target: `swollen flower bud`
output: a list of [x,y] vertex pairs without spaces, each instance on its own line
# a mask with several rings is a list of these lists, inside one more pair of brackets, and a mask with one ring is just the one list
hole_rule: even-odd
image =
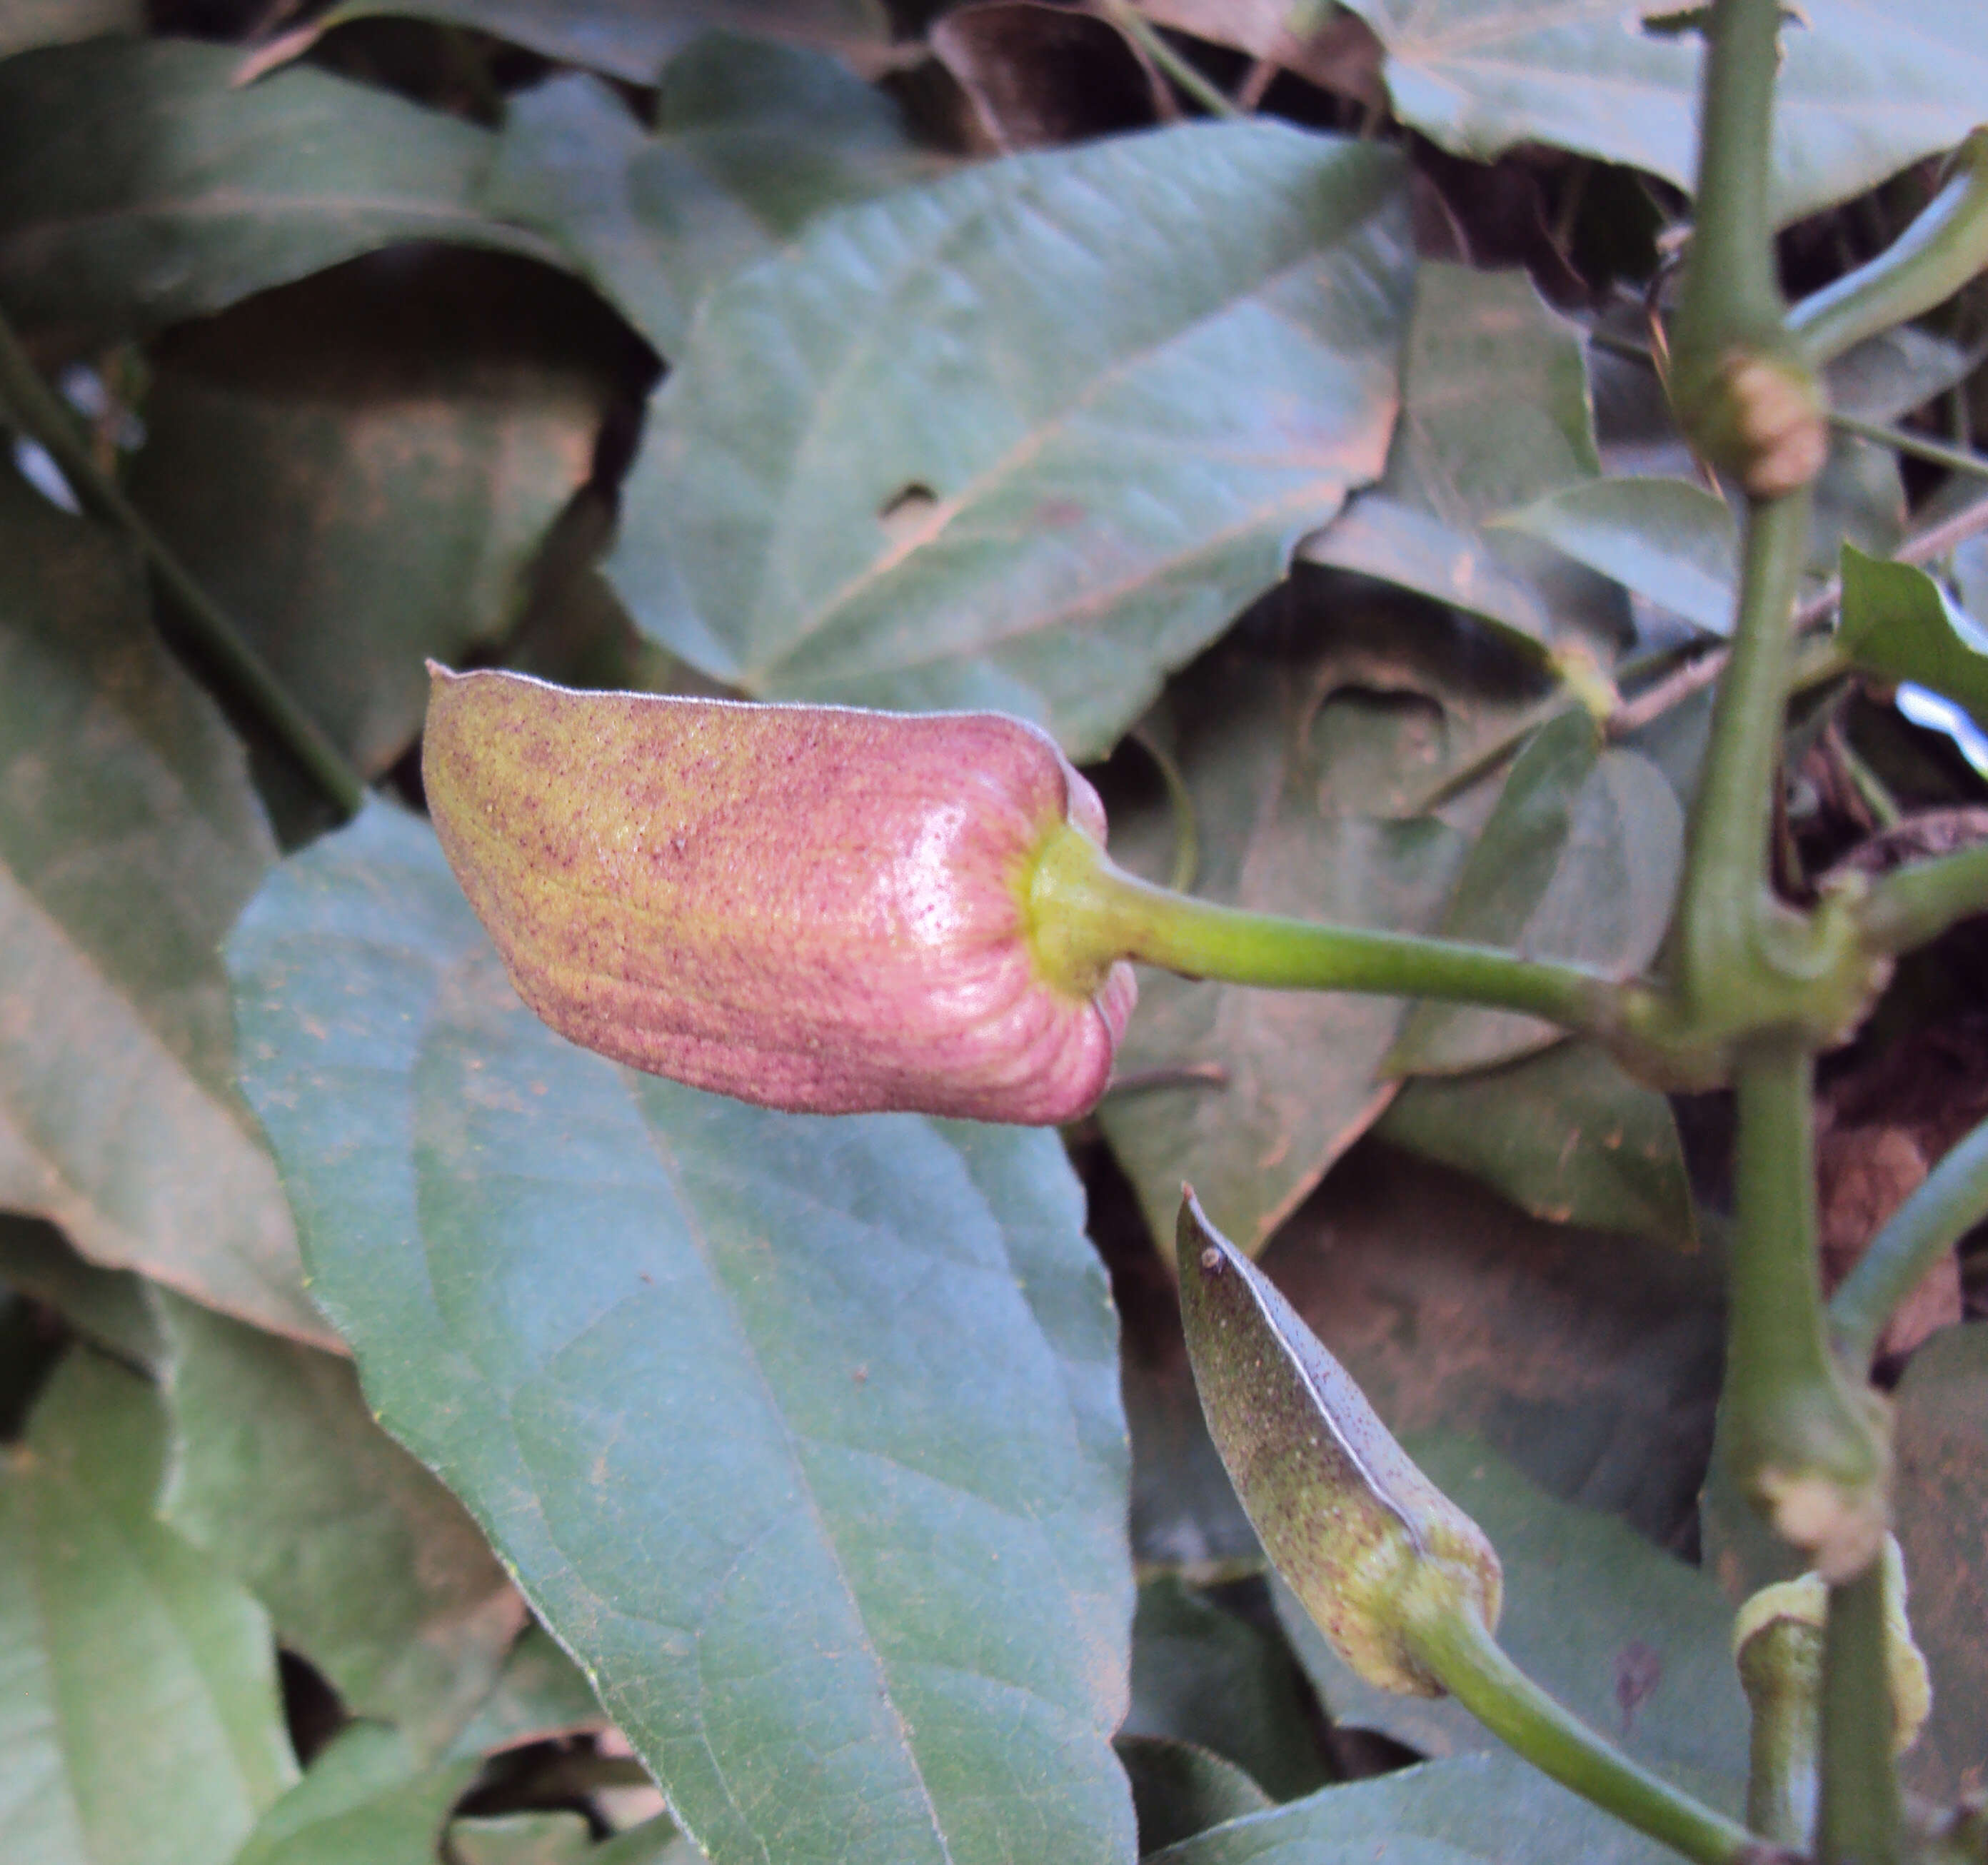
[[996,715],[916,715],[564,690],[508,673],[453,674],[434,667],[422,772],[443,850],[526,1003],[569,1039],[637,1067],[773,1108],[828,1113],[902,1110],[1023,1123],[1053,1123],[1085,1110],[1102,1093],[1135,992],[1129,965],[1114,962],[1075,979],[1038,960],[1028,907],[1033,867],[1052,840],[1073,831],[1103,843],[1105,819],[1095,793],[1045,735]]
[[1502,1604],[1502,1566],[1486,1536],[1408,1458],[1348,1375],[1267,1279],[1207,1222],[1190,1190],[1184,1198],[1176,1238],[1183,1323],[1192,1368],[1212,1436],[1265,1550],[1337,1652],[1367,1682],[1400,1694],[1440,1696],[1446,1687],[1419,1653],[1424,1631],[1444,1618],[1467,1614],[1486,1635],[1495,1628]]

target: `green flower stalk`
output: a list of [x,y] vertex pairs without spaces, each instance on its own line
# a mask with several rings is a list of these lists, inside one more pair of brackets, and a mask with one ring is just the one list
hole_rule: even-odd
[[1136,994],[1128,959],[1249,985],[1360,991],[1480,1002],[1609,1034],[1623,1021],[1627,995],[1608,978],[1484,948],[1256,915],[1185,897],[1125,874],[1105,854],[1105,815],[1094,792],[1040,730],[1000,715],[911,715],[566,690],[501,671],[458,676],[434,667],[422,769],[441,846],[526,1003],[570,1039],[635,1066],[781,1110],[829,1113],[908,1110],[1021,1123],[1065,1121],[1099,1099]]
[[624,1063],[768,1106],[819,1113],[905,1110],[1033,1125],[1073,1118],[1100,1097],[1136,992],[1129,966],[1107,961],[1074,977],[1045,975],[1029,940],[1028,881],[1046,840],[1068,828],[1102,843],[1106,823],[1095,793],[1042,732],[996,715],[910,715],[620,694],[576,694],[509,673],[455,675],[434,667],[422,765],[429,805],[444,850],[526,1003],[563,1036]]

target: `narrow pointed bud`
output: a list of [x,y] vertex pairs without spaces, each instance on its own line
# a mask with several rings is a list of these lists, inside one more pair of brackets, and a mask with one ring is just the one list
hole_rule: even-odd
[[1210,1432],[1266,1552],[1340,1655],[1368,1682],[1401,1694],[1441,1696],[1445,1686],[1417,1654],[1422,1629],[1449,1616],[1467,1615],[1487,1634],[1495,1629],[1502,1603],[1502,1568],[1488,1538],[1409,1460],[1350,1377],[1265,1275],[1209,1225],[1190,1190],[1185,1195],[1176,1236],[1182,1317],[1191,1361]]
[[620,1062],[767,1106],[823,1113],[903,1110],[1020,1123],[1052,1123],[1081,1113],[1101,1095],[1135,993],[1129,965],[1107,962],[1076,974],[1039,958],[1028,904],[1034,866],[1059,837],[1104,840],[1104,814],[1094,792],[1043,733],[999,715],[914,715],[565,690],[508,673],[455,675],[434,667],[422,768],[430,809],[445,853],[525,1001],[561,1035]]

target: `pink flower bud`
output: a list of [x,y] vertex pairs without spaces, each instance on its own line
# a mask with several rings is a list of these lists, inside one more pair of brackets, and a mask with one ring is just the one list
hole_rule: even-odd
[[570,691],[514,674],[432,670],[423,769],[429,806],[446,855],[525,1001],[561,1035],[620,1062],[767,1106],[821,1113],[902,1110],[1022,1123],[1053,1123],[1083,1112],[1102,1093],[1136,990],[1126,963],[1058,975],[1037,956],[1027,902],[1036,860],[1067,824],[1102,845],[1106,823],[1097,795],[1043,733],[1000,715],[904,715],[832,708]]

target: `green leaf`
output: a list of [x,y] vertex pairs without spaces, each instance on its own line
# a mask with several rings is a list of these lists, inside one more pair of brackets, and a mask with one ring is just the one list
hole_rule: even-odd
[[1738,574],[1738,529],[1723,499],[1694,481],[1660,477],[1621,477],[1593,481],[1554,491],[1494,521],[1499,528],[1523,532],[1711,633],[1725,636],[1731,630]]
[[397,1730],[361,1722],[347,1727],[314,1762],[306,1776],[269,1810],[234,1860],[235,1865],[434,1865],[439,1837],[450,1809],[474,1778],[477,1764],[467,1759],[421,1772],[414,1755]]
[[1905,1559],[1909,1590],[1908,1614],[1930,1670],[1933,1691],[1932,1714],[1916,1746],[1902,1761],[1903,1779],[1909,1789],[1944,1804],[1979,1788],[1988,1746],[1988,1647],[1981,1634],[1988,1617],[1988,1326],[1977,1322],[1946,1329],[1929,1340],[1912,1358],[1896,1395],[1896,1530]]
[[164,1365],[164,1346],[144,1279],[128,1272],[100,1269],[86,1263],[54,1227],[40,1221],[0,1212],[0,1282],[44,1302],[59,1313],[71,1328],[128,1366],[156,1377]]
[[[1684,817],[1674,792],[1658,768],[1635,752],[1603,747],[1597,722],[1577,707],[1541,726],[1514,761],[1494,809],[1472,846],[1439,926],[1442,938],[1578,965],[1619,979],[1638,976],[1655,954],[1667,927],[1683,856]],[[1560,1029],[1534,1017],[1425,1003],[1412,1009],[1387,1063],[1391,1073],[1456,1073],[1510,1059],[1559,1041]]]
[[1203,123],[996,162],[820,218],[781,254],[723,285],[705,301],[680,367],[658,394],[608,571],[639,622],[685,659],[756,695],[915,707],[996,707],[1046,723],[1074,756],[1104,752],[1178,667],[1282,574],[1295,542],[1378,470],[1393,403],[1394,353],[1408,266],[1401,164],[1390,151],[1266,122]]
[[796,40],[840,52],[858,65],[883,55],[891,31],[880,0],[345,0],[315,22],[320,32],[347,21],[370,17],[416,18],[468,27],[539,52],[551,60],[600,72],[643,87],[653,85],[668,61],[688,39],[710,27]]
[[265,1603],[285,1644],[313,1663],[353,1714],[397,1724],[418,1753],[434,1753],[490,1692],[525,1610],[481,1533],[455,1498],[374,1422],[349,1361],[259,1332],[164,1294],[160,1299],[171,1350],[168,1394],[173,1427],[171,1478],[161,1505],[164,1519],[230,1569]]
[[1141,1857],[1229,1821],[1266,1810],[1275,1804],[1243,1771],[1209,1750],[1173,1738],[1121,1735],[1114,1746],[1131,1782],[1137,1812]]
[[0,1473],[0,1855],[41,1865],[225,1865],[260,1813],[296,1777],[282,1718],[269,1624],[252,1597],[151,1515],[164,1448],[163,1417],[144,1380],[86,1350],[74,1350],[56,1373],[36,1411],[28,1446],[12,1450]]
[[1598,652],[1611,649],[1623,624],[1592,583],[1524,539],[1484,526],[1486,520],[1560,486],[1593,479],[1600,471],[1580,331],[1544,303],[1523,273],[1483,273],[1454,265],[1426,264],[1419,269],[1403,363],[1403,404],[1381,486],[1352,500],[1344,515],[1303,544],[1305,560],[1380,578],[1478,616],[1536,654],[1574,627]]
[[146,12],[140,0],[0,0],[0,59],[40,46],[81,41],[101,35],[138,33],[146,30]]
[[591,473],[596,433],[616,388],[608,358],[617,329],[576,285],[500,255],[445,251],[406,257],[390,272],[355,267],[259,298],[213,321],[174,333],[160,347],[144,411],[147,438],[129,478],[134,500],[330,735],[370,775],[389,768],[418,735],[427,698],[426,657],[455,663],[474,645],[500,638],[522,610],[530,566],[553,520]]
[[543,1628],[534,1622],[528,1624],[506,1654],[495,1684],[455,1738],[450,1753],[455,1756],[483,1756],[542,1739],[600,1729],[607,1721],[585,1675]]
[[1376,1135],[1423,1157],[1469,1173],[1535,1217],[1594,1230],[1631,1233],[1685,1250],[1696,1247],[1697,1235],[1689,1178],[1674,1114],[1668,1099],[1631,1079],[1598,1045],[1574,1039],[1517,1062],[1477,1073],[1447,1077],[1423,1076],[1409,1083],[1376,1123]]
[[424,828],[380,804],[283,867],[245,916],[231,944],[249,1090],[286,1166],[322,1297],[357,1346],[370,1397],[391,1427],[470,1504],[544,1621],[583,1661],[688,1830],[715,1860],[847,1861],[1121,1860],[1133,1843],[1130,1799],[1107,1739],[1125,1708],[1125,1455],[1111,1312],[1072,1176],[1053,1134],[891,1117],[830,1120],[774,1115],[624,1071],[556,1040],[518,1003]]
[[[1440,1489],[1479,1523],[1499,1550],[1506,1584],[1498,1641],[1537,1683],[1636,1760],[1731,1807],[1743,1802],[1749,1721],[1730,1653],[1730,1610],[1713,1578],[1647,1542],[1615,1517],[1557,1501],[1479,1442],[1448,1433],[1408,1437],[1403,1446]],[[1334,1653],[1288,1590],[1275,1588],[1279,1615],[1335,1722],[1379,1731],[1432,1756],[1496,1748],[1496,1740],[1453,1699],[1389,1696],[1361,1681]]]
[[461,1865],[581,1865],[594,1851],[588,1819],[579,1813],[521,1813],[490,1818],[455,1820],[448,1830],[448,1848]]
[[1566,1791],[1512,1754],[1499,1752],[1458,1757],[1322,1790],[1303,1801],[1219,1827],[1153,1855],[1146,1865],[1666,1865],[1675,1856]]
[[1858,667],[1887,680],[1913,681],[1956,701],[1988,729],[1988,652],[1957,618],[1939,583],[1923,571],[1906,564],[1878,560],[1846,542],[1841,552],[1842,603],[1838,641]]
[[1709,1450],[1723,1345],[1723,1277],[1715,1262],[1634,1235],[1607,1236],[1535,1220],[1458,1175],[1381,1147],[1356,1149],[1264,1255],[1263,1265],[1398,1435],[1440,1428],[1470,1433],[1562,1499],[1621,1515],[1660,1544],[1689,1531]]
[[645,130],[614,88],[583,73],[558,76],[511,101],[485,204],[498,216],[543,233],[663,355],[678,355],[697,305],[718,282],[776,250],[820,211],[875,194],[930,171],[934,158],[918,154],[907,138],[897,109],[884,93],[823,55],[712,32],[691,42],[664,72],[654,133]]
[[32,53],[0,65],[0,170],[10,181],[0,205],[0,306],[22,326],[59,333],[73,347],[111,343],[221,308],[240,298],[396,242],[447,239],[547,255],[541,240],[488,218],[476,205],[496,139],[469,123],[312,69],[293,69],[245,88],[234,84],[238,49],[183,41],[105,39]]
[[1121,1737],[1164,1738],[1194,1745],[1233,1763],[1276,1800],[1294,1799],[1313,1790],[1330,1777],[1310,1732],[1294,1666],[1285,1644],[1185,1587],[1173,1576],[1159,1576],[1141,1586],[1132,1634],[1131,1704]]
[[[1689,191],[1696,178],[1697,35],[1638,29],[1638,19],[1684,10],[1667,0],[1626,7],[1618,0],[1346,0],[1371,25],[1387,50],[1384,76],[1398,116],[1449,150],[1485,161],[1523,142],[1540,142],[1648,171]],[[1785,60],[1774,100],[1774,222],[1781,225],[1865,191],[1922,157],[1956,144],[1978,121],[1988,69],[1973,0],[1804,0],[1798,24],[1783,32]]]
[[132,1268],[255,1323],[328,1343],[333,1336],[304,1294],[289,1212],[268,1151],[234,1087],[230,1012],[216,947],[275,854],[238,747],[215,709],[157,644],[138,563],[114,536],[56,510],[10,470],[0,468],[0,1205],[50,1218],[99,1265]]
[[[1352,994],[1257,991],[1148,971],[1141,975],[1141,1000],[1119,1052],[1119,1075],[1129,1083],[1101,1104],[1097,1119],[1137,1191],[1155,1238],[1169,1249],[1182,1179],[1192,1182],[1213,1221],[1253,1254],[1387,1103],[1397,1087],[1378,1073],[1402,1014],[1399,1000]],[[1320,792],[1337,774],[1307,737],[1320,687],[1310,671],[1226,654],[1198,672],[1175,752],[1189,788],[1208,856],[1196,892],[1257,911],[1417,931],[1430,930],[1468,846],[1462,836],[1432,819],[1395,823],[1322,812]],[[1158,809],[1119,816],[1114,853],[1142,873],[1165,873],[1173,833],[1168,813]],[[1214,1065],[1220,1080],[1179,1076],[1181,1069]],[[1138,1083],[1146,1071],[1163,1072],[1151,1085]]]

